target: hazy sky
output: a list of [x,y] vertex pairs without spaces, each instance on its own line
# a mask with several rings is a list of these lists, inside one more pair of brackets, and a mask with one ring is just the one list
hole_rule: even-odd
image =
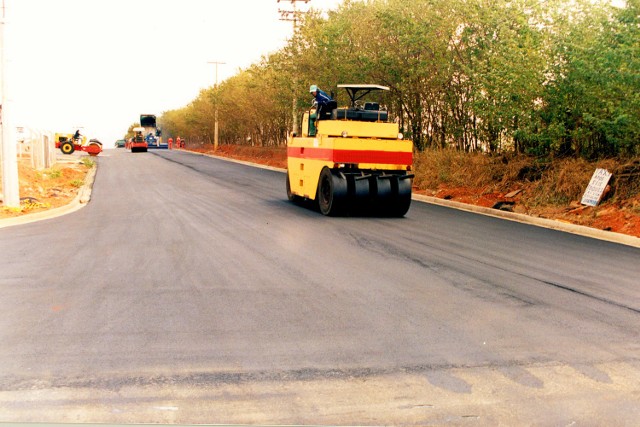
[[[74,127],[83,126],[87,137],[97,137],[108,147],[125,133],[129,125],[139,120],[140,113],[160,114],[167,110],[183,107],[196,97],[201,89],[214,84],[216,67],[207,61],[219,61],[227,64],[217,66],[219,82],[258,61],[261,56],[282,48],[292,33],[292,23],[280,20],[279,9],[292,10],[290,0],[195,0],[4,0],[6,9],[5,44],[9,105],[15,125],[69,133]],[[342,0],[310,0],[308,4],[298,0],[297,9],[335,9]]]

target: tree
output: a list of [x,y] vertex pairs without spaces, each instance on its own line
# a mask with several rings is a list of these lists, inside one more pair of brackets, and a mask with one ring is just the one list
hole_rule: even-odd
[[383,100],[392,117],[397,117],[404,133],[420,150],[426,147],[454,147],[461,150],[512,151],[544,155],[572,155],[590,157],[637,154],[640,134],[640,93],[639,0],[629,0],[624,8],[613,8],[604,0],[547,1],[527,0],[347,0],[326,15],[311,10],[283,49],[263,58],[215,88],[205,90],[185,108],[166,113],[162,118],[165,129],[176,130],[207,143],[212,133],[213,111],[218,108],[222,142],[282,145],[295,117],[309,107],[308,86],[313,83],[338,96],[339,104],[347,102],[337,90],[339,83],[378,83],[392,88]]
[[583,156],[589,158],[623,155],[632,156],[638,154],[638,142],[640,134],[640,124],[637,119],[640,115],[640,60],[639,23],[638,4],[636,0],[628,2],[626,8],[614,9],[608,5],[587,3],[574,10],[571,22],[564,22],[567,31],[557,33],[555,44],[556,55],[553,65],[553,78],[547,88],[546,107],[541,116],[543,128],[542,132],[549,141],[549,152],[561,155]]

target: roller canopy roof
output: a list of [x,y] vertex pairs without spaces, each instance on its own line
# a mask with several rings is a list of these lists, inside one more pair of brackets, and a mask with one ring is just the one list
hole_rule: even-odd
[[341,88],[349,89],[370,90],[389,90],[389,87],[384,86],[380,85],[370,84],[339,84],[338,87]]
[[339,84],[337,88],[344,88],[348,92],[351,102],[352,108],[355,104],[355,102],[361,99],[371,92],[378,90],[387,91],[390,89],[386,86],[371,84]]

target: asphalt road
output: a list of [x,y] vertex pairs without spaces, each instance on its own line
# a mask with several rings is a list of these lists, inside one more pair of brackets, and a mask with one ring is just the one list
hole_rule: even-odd
[[0,421],[45,422],[303,424],[486,425],[637,425],[640,414],[640,249],[414,201],[405,218],[327,218],[312,209],[287,202],[283,173],[177,151],[160,151],[134,154],[121,150],[108,150],[97,158],[99,166],[90,203],[74,214],[0,230]]

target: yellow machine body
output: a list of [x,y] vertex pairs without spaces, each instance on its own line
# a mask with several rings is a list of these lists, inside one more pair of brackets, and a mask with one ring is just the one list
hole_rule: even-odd
[[313,108],[303,114],[300,136],[292,132],[287,144],[287,194],[290,200],[304,199],[317,201],[320,211],[326,215],[338,215],[356,211],[394,216],[403,216],[409,208],[411,198],[413,147],[412,141],[402,139],[397,122],[387,122],[387,111],[379,109],[378,104],[371,108],[363,108],[354,101],[357,91],[379,89],[384,87],[372,85],[340,85],[348,90],[352,99],[352,108],[336,108],[327,116],[316,122],[316,112]]
[[309,115],[308,111],[303,117],[303,129],[302,136],[289,138],[287,149],[288,158],[287,163],[291,190],[295,195],[315,201],[321,171],[325,167],[332,169],[348,168],[360,170],[401,171],[410,171],[412,164],[412,155],[413,145],[411,141],[398,139],[399,129],[396,123],[361,122],[345,120],[326,120],[317,122],[317,130],[314,136],[309,136]]

